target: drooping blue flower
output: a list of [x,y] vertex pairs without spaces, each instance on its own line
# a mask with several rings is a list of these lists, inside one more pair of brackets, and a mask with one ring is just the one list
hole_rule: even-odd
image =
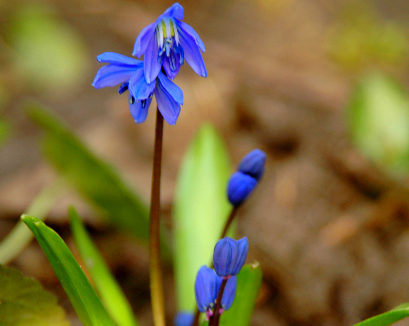
[[190,312],[178,312],[175,317],[174,320],[174,322],[175,326],[192,326],[194,321],[194,315]]
[[227,193],[229,201],[233,206],[238,206],[245,201],[252,191],[253,191],[257,184],[257,180],[250,176],[241,172],[236,172],[230,177],[227,188]]
[[181,65],[186,61],[198,75],[206,77],[207,73],[200,50],[205,53],[205,47],[199,36],[192,27],[181,21],[184,17],[184,9],[180,4],[176,3],[169,8],[153,23],[144,28],[137,38],[134,47],[132,54],[138,57],[144,55],[146,82],[151,83],[157,77],[162,67],[169,78],[173,80],[179,71]]
[[[196,300],[198,307],[199,311],[206,313],[207,317],[213,316],[213,310],[215,306],[217,297],[223,280],[223,278],[217,275],[214,270],[206,266],[202,266],[199,270],[196,277],[195,286],[195,292]],[[223,294],[221,302],[221,309],[226,310],[230,308],[233,303],[235,296],[237,285],[237,279],[234,275],[227,280],[227,282]]]
[[217,242],[214,249],[213,260],[214,267],[217,275],[224,277],[228,277],[232,275],[237,275],[243,266],[247,257],[249,246],[247,236],[237,241],[229,237],[225,237]]
[[127,90],[129,91],[129,103],[130,111],[136,123],[141,123],[145,121],[148,113],[148,109],[154,95],[155,95],[159,110],[165,120],[171,125],[175,124],[180,112],[181,106],[183,103],[183,94],[182,90],[161,72],[155,78],[151,83],[147,83],[144,76],[144,62],[139,60],[115,53],[107,52],[98,56],[97,60],[102,63],[108,63],[108,65],[100,68],[92,84],[96,88],[108,87],[120,85],[119,92],[121,94]]
[[266,159],[266,154],[262,151],[258,149],[255,149],[245,156],[241,161],[238,167],[238,171],[236,172],[230,177],[227,188],[227,195],[229,200],[232,205],[237,207],[243,203],[248,197],[256,187],[264,172],[264,167]]
[[238,171],[239,171],[252,177],[259,181],[262,176],[264,172],[264,167],[266,159],[266,154],[262,151],[258,149],[254,149],[254,150],[247,154],[241,161],[238,167]]

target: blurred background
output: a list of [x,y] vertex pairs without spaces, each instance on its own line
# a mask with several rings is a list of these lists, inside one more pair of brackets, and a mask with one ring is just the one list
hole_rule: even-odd
[[[233,166],[251,149],[260,148],[268,154],[266,173],[257,191],[239,212],[238,233],[248,236],[251,246],[250,259],[257,259],[263,265],[264,281],[252,325],[350,325],[409,300],[409,169],[409,2],[404,0],[210,0],[180,2],[185,8],[185,22],[194,27],[207,47],[203,55],[209,77],[200,79],[186,64],[174,81],[183,89],[185,101],[176,127],[166,125],[164,139],[162,201],[166,226],[172,230],[171,213],[175,182],[180,162],[188,144],[203,122],[212,122],[226,142]],[[90,86],[100,65],[96,60],[96,55],[109,51],[131,56],[134,42],[141,30],[174,2],[169,1],[57,0],[1,0],[0,5],[0,240],[6,236],[35,197],[58,176],[42,156],[37,144],[42,131],[26,116],[25,101],[34,99],[62,118],[97,155],[114,165],[126,181],[148,202],[149,198],[154,130],[154,102],[145,124],[135,125],[129,112],[127,95],[119,96],[115,88],[97,90]],[[72,190],[71,195],[60,200],[50,213],[47,223],[72,245],[67,216],[67,205],[74,203],[86,222],[104,256],[130,299],[142,325],[151,325],[147,249],[100,221],[97,213]],[[37,244],[34,240],[10,265],[36,278],[56,295],[68,314],[73,325],[80,325],[57,279]],[[168,265],[165,275],[167,298],[174,296],[172,269]],[[173,300],[168,300],[168,319],[176,312]]]

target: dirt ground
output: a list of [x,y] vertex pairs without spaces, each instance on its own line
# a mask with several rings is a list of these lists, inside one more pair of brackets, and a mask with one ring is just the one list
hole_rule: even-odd
[[[390,180],[350,144],[345,121],[345,111],[353,85],[366,71],[379,67],[374,63],[350,68],[336,62],[328,49],[329,32],[340,22],[338,14],[346,4],[342,1],[280,0],[203,1],[185,2],[185,21],[196,29],[206,45],[205,60],[209,78],[200,78],[185,66],[175,81],[183,89],[185,100],[177,126],[165,126],[163,186],[162,202],[167,225],[171,228],[171,213],[175,179],[182,156],[190,140],[203,122],[211,121],[224,138],[234,165],[251,149],[259,148],[267,152],[268,158],[265,175],[257,191],[239,212],[239,233],[248,236],[251,248],[250,257],[261,262],[264,280],[252,325],[298,325],[333,326],[350,325],[409,300],[409,201],[405,191]],[[171,2],[93,0],[81,1],[53,0],[52,4],[60,17],[80,33],[89,53],[88,69],[75,89],[59,96],[35,93],[22,87],[15,88],[3,116],[13,122],[14,135],[0,150],[0,239],[5,236],[38,193],[57,176],[41,156],[37,148],[39,132],[23,113],[22,104],[27,97],[38,98],[64,119],[99,156],[111,162],[145,199],[149,199],[154,121],[152,109],[145,124],[135,125],[129,114],[126,95],[120,97],[114,89],[95,90],[90,85],[100,65],[94,58],[106,50],[130,55],[134,40],[143,27],[152,22]],[[67,204],[74,202],[84,217],[98,245],[131,301],[142,325],[151,325],[148,279],[147,250],[130,239],[118,241],[124,236],[100,223],[95,212],[74,193],[69,197],[62,199],[52,211],[47,223],[72,245],[66,213]],[[69,315],[73,325],[80,325],[51,268],[34,241],[11,265],[34,277],[56,294]],[[409,16],[409,5],[403,1],[380,1],[372,3],[382,20],[406,21]],[[408,66],[379,65],[408,86]],[[168,298],[174,294],[171,269],[167,267],[165,279]],[[167,307],[169,322],[176,310],[171,302]]]

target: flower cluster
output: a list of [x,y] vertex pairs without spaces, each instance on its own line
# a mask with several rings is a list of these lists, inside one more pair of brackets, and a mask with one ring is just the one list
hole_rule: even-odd
[[119,91],[120,95],[127,90],[129,91],[129,103],[130,111],[136,123],[145,122],[153,95],[155,95],[158,107],[164,119],[172,126],[176,123],[183,101],[183,91],[171,81],[176,77],[182,64],[186,61],[196,73],[204,77],[208,76],[206,70],[201,53],[205,51],[204,44],[193,28],[181,21],[184,15],[183,7],[177,2],[169,8],[153,23],[147,26],[137,37],[132,54],[139,57],[144,55],[144,61],[139,60],[115,53],[109,52],[101,54],[96,58],[100,62],[109,64],[99,69],[92,85],[97,88],[120,85]]
[[227,195],[229,200],[232,205],[236,207],[240,205],[245,201],[255,188],[260,180],[264,172],[264,167],[266,159],[266,154],[262,151],[258,149],[255,149],[244,157],[240,163],[236,172],[230,177],[227,188]]
[[243,266],[247,257],[248,249],[248,239],[245,237],[237,241],[231,238],[225,237],[217,242],[215,247],[213,256],[214,270],[205,266],[201,267],[197,275],[195,283],[195,293],[197,304],[199,311],[206,313],[207,320],[212,317],[216,307],[217,299],[221,294],[220,309],[217,314],[221,314],[225,310],[229,309],[233,303],[235,296],[237,285],[237,280],[236,276]]

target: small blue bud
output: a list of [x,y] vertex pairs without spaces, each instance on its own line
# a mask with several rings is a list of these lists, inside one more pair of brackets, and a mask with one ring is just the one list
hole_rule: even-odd
[[199,270],[196,277],[195,286],[195,292],[196,300],[199,311],[206,312],[214,307],[215,301],[217,297],[217,276],[213,269],[209,268],[206,266],[202,266]]
[[[231,276],[227,281],[223,294],[221,302],[221,306],[223,310],[228,310],[232,305],[234,301],[237,287],[237,277],[235,276]],[[218,280],[220,280],[220,283],[217,288],[220,289],[221,282],[223,279],[222,277],[218,277]]]
[[234,206],[238,206],[245,201],[252,191],[253,191],[257,184],[257,180],[250,176],[241,172],[236,172],[230,177],[227,188],[227,195],[230,203]]
[[177,326],[189,326],[193,325],[194,320],[194,316],[192,313],[188,312],[178,312],[175,317],[174,320],[174,325]]
[[262,151],[258,149],[255,149],[249,153],[243,158],[238,167],[238,171],[248,175],[254,178],[258,181],[259,181],[262,176],[264,171],[264,167],[266,159],[266,154]]
[[247,236],[237,241],[228,237],[225,237],[217,242],[214,250],[213,259],[214,267],[217,275],[224,277],[238,274],[244,264],[247,257],[249,246]]

